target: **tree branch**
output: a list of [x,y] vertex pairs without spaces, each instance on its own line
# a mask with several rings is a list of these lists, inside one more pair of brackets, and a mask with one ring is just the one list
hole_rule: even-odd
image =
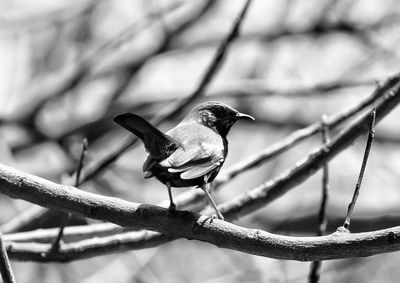
[[[316,237],[290,237],[271,234],[257,229],[248,229],[226,222],[213,219],[194,212],[184,211],[178,211],[174,214],[170,214],[167,209],[155,206],[128,202],[120,199],[102,196],[80,190],[74,187],[57,184],[35,176],[21,172],[0,164],[0,191],[11,197],[19,198],[50,208],[59,209],[92,218],[111,222],[119,225],[141,229],[146,229],[162,233],[170,239],[181,237],[189,239],[194,239],[213,244],[219,247],[236,250],[252,254],[280,259],[305,260],[321,260],[373,255],[375,254],[400,250],[400,227],[365,233],[352,234],[346,233],[335,233],[328,236]],[[9,247],[9,253],[13,254],[13,249]]]
[[14,283],[15,279],[12,270],[7,253],[3,238],[3,235],[0,231],[0,273],[2,277],[4,283]]
[[[58,234],[56,238],[53,243],[53,247],[52,245],[51,251],[57,251],[59,248],[61,239],[62,239],[64,232],[65,227],[68,223],[72,215],[73,214],[69,213],[64,212],[61,218],[61,221]],[[78,162],[76,171],[75,176],[75,187],[78,187],[79,185],[80,176],[83,165],[84,158],[86,154],[88,143],[87,139],[85,137],[82,142],[82,149],[79,161]]]
[[368,138],[364,155],[358,179],[352,199],[348,207],[348,209],[346,217],[342,228],[349,229],[351,219],[352,215],[358,196],[360,192],[362,182],[365,170],[373,140],[375,133],[375,118],[376,112],[374,108],[371,114],[371,123]]
[[135,231],[125,232],[114,235],[105,236],[101,237],[97,236],[93,238],[78,241],[70,243],[62,243],[57,251],[53,253],[48,253],[51,248],[51,244],[47,243],[29,242],[7,242],[10,258],[24,261],[28,260],[42,262],[50,262],[54,261],[59,262],[65,262],[93,257],[118,252],[123,252],[129,250],[134,250],[155,247],[172,240],[173,238],[158,233],[145,230],[140,231]]
[[[322,186],[322,192],[321,201],[318,214],[318,224],[317,235],[320,236],[324,235],[326,232],[327,220],[326,213],[326,209],[328,200],[329,182],[329,174],[328,163],[325,163],[323,167]],[[313,261],[311,264],[310,272],[308,277],[309,283],[318,283],[320,279],[322,261]],[[326,117],[324,114],[322,117],[322,141],[323,145],[327,145],[329,142],[329,133],[328,128],[326,125]]]
[[[124,232],[128,232],[132,231],[132,228],[123,227],[110,223],[97,223],[93,224],[74,226],[67,226],[64,231],[63,240],[65,242],[75,242],[83,240],[94,237],[102,237],[116,235]],[[18,242],[26,242],[49,243],[54,241],[58,234],[59,228],[49,228],[47,229],[38,229],[30,231],[7,234],[2,235],[5,241]]]

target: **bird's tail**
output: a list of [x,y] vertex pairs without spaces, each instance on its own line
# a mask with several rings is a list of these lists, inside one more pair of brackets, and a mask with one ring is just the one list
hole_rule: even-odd
[[159,160],[165,159],[169,155],[171,150],[175,150],[177,147],[177,142],[170,137],[166,135],[160,131],[144,119],[136,114],[129,113],[125,113],[117,116],[113,119],[116,123],[128,130],[134,134],[143,141],[146,149],[154,159]]

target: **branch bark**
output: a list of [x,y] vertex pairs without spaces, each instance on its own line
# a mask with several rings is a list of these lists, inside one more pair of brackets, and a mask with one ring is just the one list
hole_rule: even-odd
[[[222,248],[227,248],[257,255],[280,259],[303,260],[301,261],[335,259],[362,256],[368,256],[380,253],[391,252],[400,250],[400,227],[396,227],[372,232],[352,234],[348,233],[335,233],[327,236],[317,237],[293,237],[276,235],[257,229],[249,229],[192,212],[186,211],[178,211],[171,215],[167,209],[151,205],[134,203],[115,198],[102,196],[80,190],[74,187],[57,184],[35,176],[21,172],[0,164],[0,192],[12,197],[26,200],[36,204],[50,208],[59,209],[92,218],[111,222],[123,226],[149,230],[159,232],[167,236],[169,240],[182,237],[188,239],[194,239],[212,244]],[[12,248],[8,248],[10,255],[14,252]]]

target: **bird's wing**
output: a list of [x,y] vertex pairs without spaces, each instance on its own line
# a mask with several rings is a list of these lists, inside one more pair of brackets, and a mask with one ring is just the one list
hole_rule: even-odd
[[172,173],[181,173],[181,179],[194,179],[204,175],[221,165],[222,162],[224,161],[223,154],[219,149],[212,144],[202,143],[201,145],[185,150],[183,148],[179,148],[170,156],[166,159],[160,162],[159,164],[164,167],[168,168],[168,171]]
[[205,163],[194,167],[188,170],[183,172],[180,176],[183,179],[194,179],[205,175],[213,170],[219,166],[220,166],[221,162],[217,162],[215,163],[211,161],[206,163]]
[[184,148],[180,147],[167,158],[160,162],[159,164],[164,167],[180,168],[187,167],[192,165],[191,162],[192,161],[199,159],[199,155],[201,154],[200,149],[195,147],[185,150]]
[[166,135],[170,136],[178,142],[180,146],[169,156],[163,160],[159,162],[159,165],[165,168],[172,173],[181,173],[180,175],[182,179],[192,179],[200,177],[210,172],[222,164],[224,160],[224,151],[225,149],[222,137],[209,128],[194,122],[190,122],[188,123],[182,123],[176,127],[167,132]]

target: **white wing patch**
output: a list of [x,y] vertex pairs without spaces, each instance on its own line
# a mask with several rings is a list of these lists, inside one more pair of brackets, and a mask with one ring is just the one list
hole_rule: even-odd
[[194,164],[190,166],[186,166],[179,168],[168,168],[169,173],[183,173],[179,176],[183,179],[194,179],[205,175],[213,170],[219,166],[220,166],[223,161],[223,159],[219,159],[221,160],[217,162],[209,161],[205,163],[201,164]]
[[172,173],[177,173],[186,171],[193,168],[193,166],[191,167],[175,168],[169,168],[168,171]]
[[[169,173],[181,173],[180,176],[183,179],[194,179],[205,175],[221,165],[224,160],[222,157],[222,153],[218,155],[211,151],[211,152],[215,154],[206,157],[200,154],[204,152],[200,147],[195,150],[190,150],[184,151],[183,149],[179,149],[175,152],[169,157],[158,163],[162,166],[168,168]],[[201,163],[198,161],[205,158],[211,158]]]
[[164,167],[184,167],[184,165],[196,159],[199,153],[199,148],[194,148],[189,150],[185,150],[182,148],[178,148],[176,151],[167,158],[158,163]]
[[206,164],[198,165],[193,167],[193,168],[186,171],[181,174],[180,177],[183,179],[194,179],[203,176],[219,166],[220,164],[220,162],[215,163],[209,162]]

